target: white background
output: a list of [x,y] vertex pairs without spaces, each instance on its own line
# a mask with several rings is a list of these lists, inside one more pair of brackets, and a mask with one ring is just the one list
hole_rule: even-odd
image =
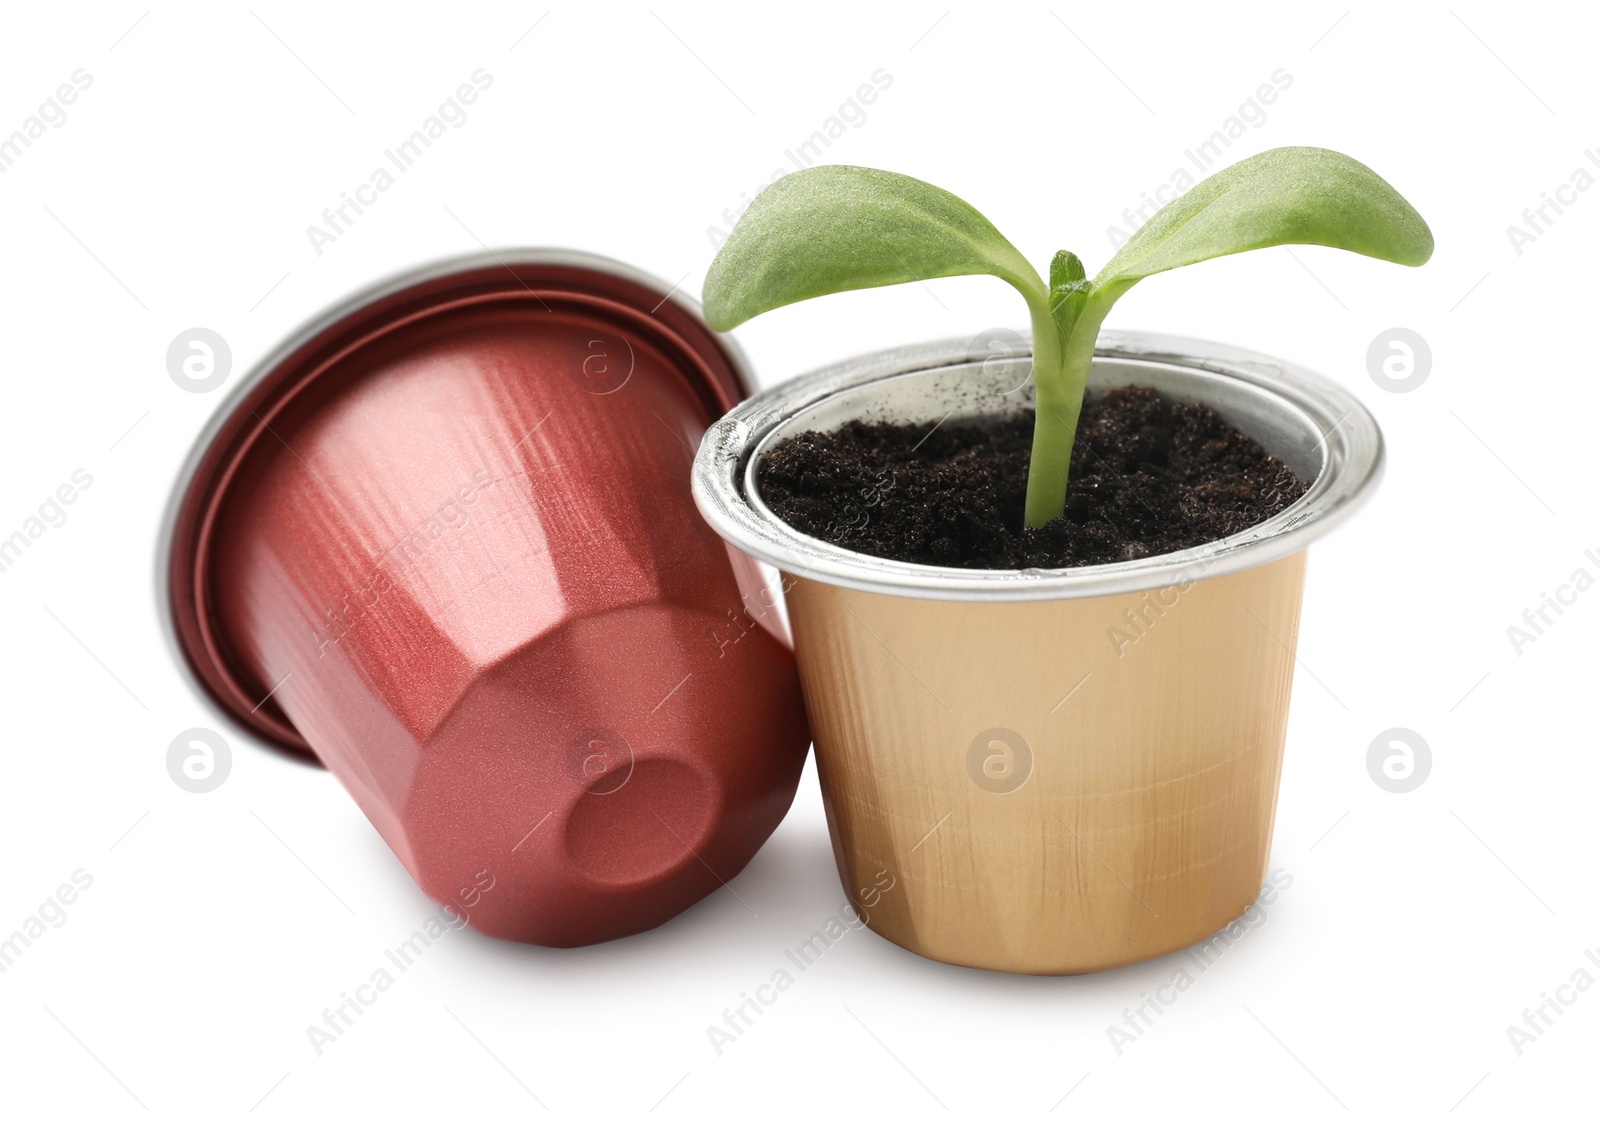
[[[1586,991],[1519,1057],[1506,1032],[1598,949],[1595,680],[1600,591],[1587,592],[1519,655],[1506,631],[1600,549],[1591,495],[1595,420],[1594,273],[1600,190],[1589,191],[1518,255],[1506,231],[1600,146],[1588,14],[1573,6],[1277,4],[920,8],[844,4],[606,7],[259,4],[8,6],[0,34],[0,134],[17,127],[79,67],[94,83],[1,177],[4,408],[0,413],[0,531],[8,535],[80,467],[94,483],[1,579],[6,777],[0,792],[0,936],[14,930],[80,867],[94,882],[0,977],[0,1113],[300,1117],[601,1111],[703,1117],[969,1112],[1148,1117],[1160,1113],[1498,1117],[1592,1099],[1600,992]],[[719,1057],[705,1031],[843,904],[811,770],[791,815],[734,886],[756,915],[722,891],[655,932],[586,950],[549,951],[452,932],[319,1058],[305,1032],[433,910],[334,779],[250,743],[191,691],[161,642],[151,589],[155,528],[179,460],[222,394],[189,394],[168,378],[164,353],[177,332],[205,325],[231,343],[235,380],[275,342],[327,304],[393,270],[488,246],[575,246],[625,259],[696,294],[713,251],[707,234],[879,67],[894,81],[825,158],[903,170],[971,200],[1039,264],[1066,246],[1095,268],[1110,252],[1107,231],[1280,67],[1294,82],[1228,156],[1307,142],[1348,151],[1387,176],[1431,220],[1439,250],[1420,272],[1317,249],[1260,252],[1149,281],[1121,304],[1108,325],[1221,338],[1322,369],[1361,396],[1384,425],[1392,456],[1381,496],[1313,553],[1273,861],[1294,878],[1258,927],[1119,1056],[1105,1030],[1184,962],[1176,956],[1091,977],[1044,979],[987,974],[920,960],[865,931],[852,932]],[[866,349],[1025,322],[1006,286],[976,278],[836,297],[769,315],[738,332],[766,384]],[[304,231],[479,66],[495,77],[470,114],[320,257]],[[167,777],[168,742],[197,724],[219,729],[233,747],[233,773],[210,795],[187,794]],[[1417,791],[1392,795],[1368,777],[1368,744],[1394,725],[1416,730],[1432,746],[1433,771]],[[1368,377],[1367,345],[1395,325],[1426,337],[1434,365],[1421,389],[1394,395]]]

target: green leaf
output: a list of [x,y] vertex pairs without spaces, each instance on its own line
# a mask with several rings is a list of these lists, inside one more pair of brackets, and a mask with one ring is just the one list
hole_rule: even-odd
[[1143,277],[1202,261],[1253,249],[1288,244],[1312,244],[1342,249],[1414,267],[1430,259],[1434,243],[1430,229],[1414,208],[1374,171],[1348,156],[1322,148],[1289,147],[1270,150],[1239,162],[1210,177],[1158,212],[1120,248],[1094,281],[1112,300]]
[[1052,261],[1050,271],[1050,287],[1053,299],[1059,294],[1065,294],[1076,290],[1086,281],[1086,270],[1081,260],[1073,252],[1062,250],[1057,252]]
[[1049,305],[1051,315],[1062,338],[1068,338],[1084,305],[1093,289],[1093,284],[1086,279],[1085,269],[1080,259],[1073,253],[1064,250],[1057,253],[1051,263]]
[[912,177],[874,169],[829,164],[788,174],[762,191],[741,218],[711,264],[703,290],[704,315],[712,328],[725,331],[765,311],[824,294],[958,275],[994,275],[1011,283],[1033,302],[1046,299],[1043,283],[1031,265],[987,219],[957,196]]

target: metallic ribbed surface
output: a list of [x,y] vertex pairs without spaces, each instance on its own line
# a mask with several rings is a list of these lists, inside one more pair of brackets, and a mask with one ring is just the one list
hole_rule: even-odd
[[1213,573],[1237,571],[1296,552],[1343,521],[1369,497],[1382,476],[1385,449],[1376,421],[1354,396],[1337,384],[1304,368],[1236,347],[1178,336],[1102,331],[1088,387],[1091,395],[1117,385],[1146,385],[1179,401],[1203,401],[1312,483],[1302,498],[1256,526],[1195,548],[1123,562],[1055,569],[979,570],[930,566],[864,555],[803,534],[767,511],[753,483],[762,454],[787,436],[810,429],[830,430],[852,417],[926,423],[1023,410],[1032,405],[1031,358],[1026,350],[1002,359],[984,358],[971,340],[947,340],[862,355],[765,390],[734,407],[709,429],[696,457],[694,496],[704,516],[731,545],[780,569],[859,589],[932,599],[1042,600],[1161,588],[1203,561]]
[[570,255],[523,254],[436,271],[340,314],[272,364],[209,442],[179,502],[170,572],[177,633],[201,680],[245,722],[266,712],[340,778],[427,894],[444,904],[472,897],[471,923],[490,934],[548,945],[578,945],[656,926],[736,875],[784,816],[810,742],[792,656],[771,620],[745,610],[755,566],[728,550],[696,514],[688,489],[692,449],[707,424],[744,392],[737,365],[687,306],[665,300],[666,289]]
[[799,578],[787,593],[835,853],[844,887],[853,898],[892,875],[895,885],[867,913],[872,931],[922,955],[956,964],[1025,973],[1063,974],[1105,969],[1172,951],[1205,938],[1241,914],[1261,889],[1270,845],[1292,678],[1305,555],[1300,553],[1253,569],[1148,592],[1037,602],[934,601],[864,592]]
[[833,428],[853,417],[924,423],[1017,412],[1032,401],[1026,354],[996,363],[973,355],[965,341],[933,343],[862,356],[755,395],[710,428],[696,457],[695,500],[727,541],[786,572],[789,607],[836,857],[847,894],[864,901],[871,929],[918,953],[952,963],[1027,973],[1073,973],[1107,968],[1172,951],[1213,934],[1244,911],[1263,885],[1280,773],[1307,544],[1349,515],[1376,488],[1384,447],[1376,422],[1346,390],[1306,370],[1226,345],[1129,333],[1104,334],[1088,391],[1142,384],[1180,401],[1204,401],[1311,482],[1306,495],[1261,524],[1191,550],[1109,564],[1060,569],[976,570],[926,566],[866,556],[809,537],[778,519],[762,502],[756,486],[762,453],[798,431]]

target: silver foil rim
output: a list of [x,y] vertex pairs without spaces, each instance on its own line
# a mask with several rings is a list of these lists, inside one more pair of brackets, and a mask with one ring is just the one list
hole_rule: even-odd
[[[1097,345],[1091,393],[1109,383],[1149,385],[1182,398],[1207,401],[1229,420],[1286,460],[1318,465],[1308,492],[1289,507],[1254,527],[1192,549],[1124,562],[1060,569],[974,570],[922,565],[864,555],[811,537],[784,523],[762,503],[753,483],[761,455],[777,441],[811,426],[803,415],[818,413],[828,402],[905,375],[977,373],[983,364],[967,340],[955,339],[876,352],[835,364],[762,392],[741,403],[706,431],[693,465],[693,495],[703,516],[724,539],[745,553],[792,575],[865,591],[932,599],[1021,601],[1095,596],[1148,590],[1253,567],[1297,552],[1344,520],[1375,488],[1384,467],[1384,441],[1375,419],[1349,391],[1303,367],[1225,344],[1147,333],[1103,332]],[[1030,378],[1014,397],[968,415],[1017,409],[1032,401]]]

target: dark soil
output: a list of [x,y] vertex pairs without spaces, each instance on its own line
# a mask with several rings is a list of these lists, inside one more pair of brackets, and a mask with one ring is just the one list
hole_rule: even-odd
[[1121,388],[1085,404],[1071,460],[1071,479],[1064,516],[1036,529],[1023,528],[1023,512],[1033,420],[1031,412],[994,422],[908,424],[855,421],[832,433],[803,432],[772,449],[760,467],[757,484],[773,512],[804,533],[859,552],[908,562],[975,569],[1057,568],[1136,559],[1201,545],[1253,526],[1293,503],[1310,485],[1205,405],[1172,403],[1148,388]]

